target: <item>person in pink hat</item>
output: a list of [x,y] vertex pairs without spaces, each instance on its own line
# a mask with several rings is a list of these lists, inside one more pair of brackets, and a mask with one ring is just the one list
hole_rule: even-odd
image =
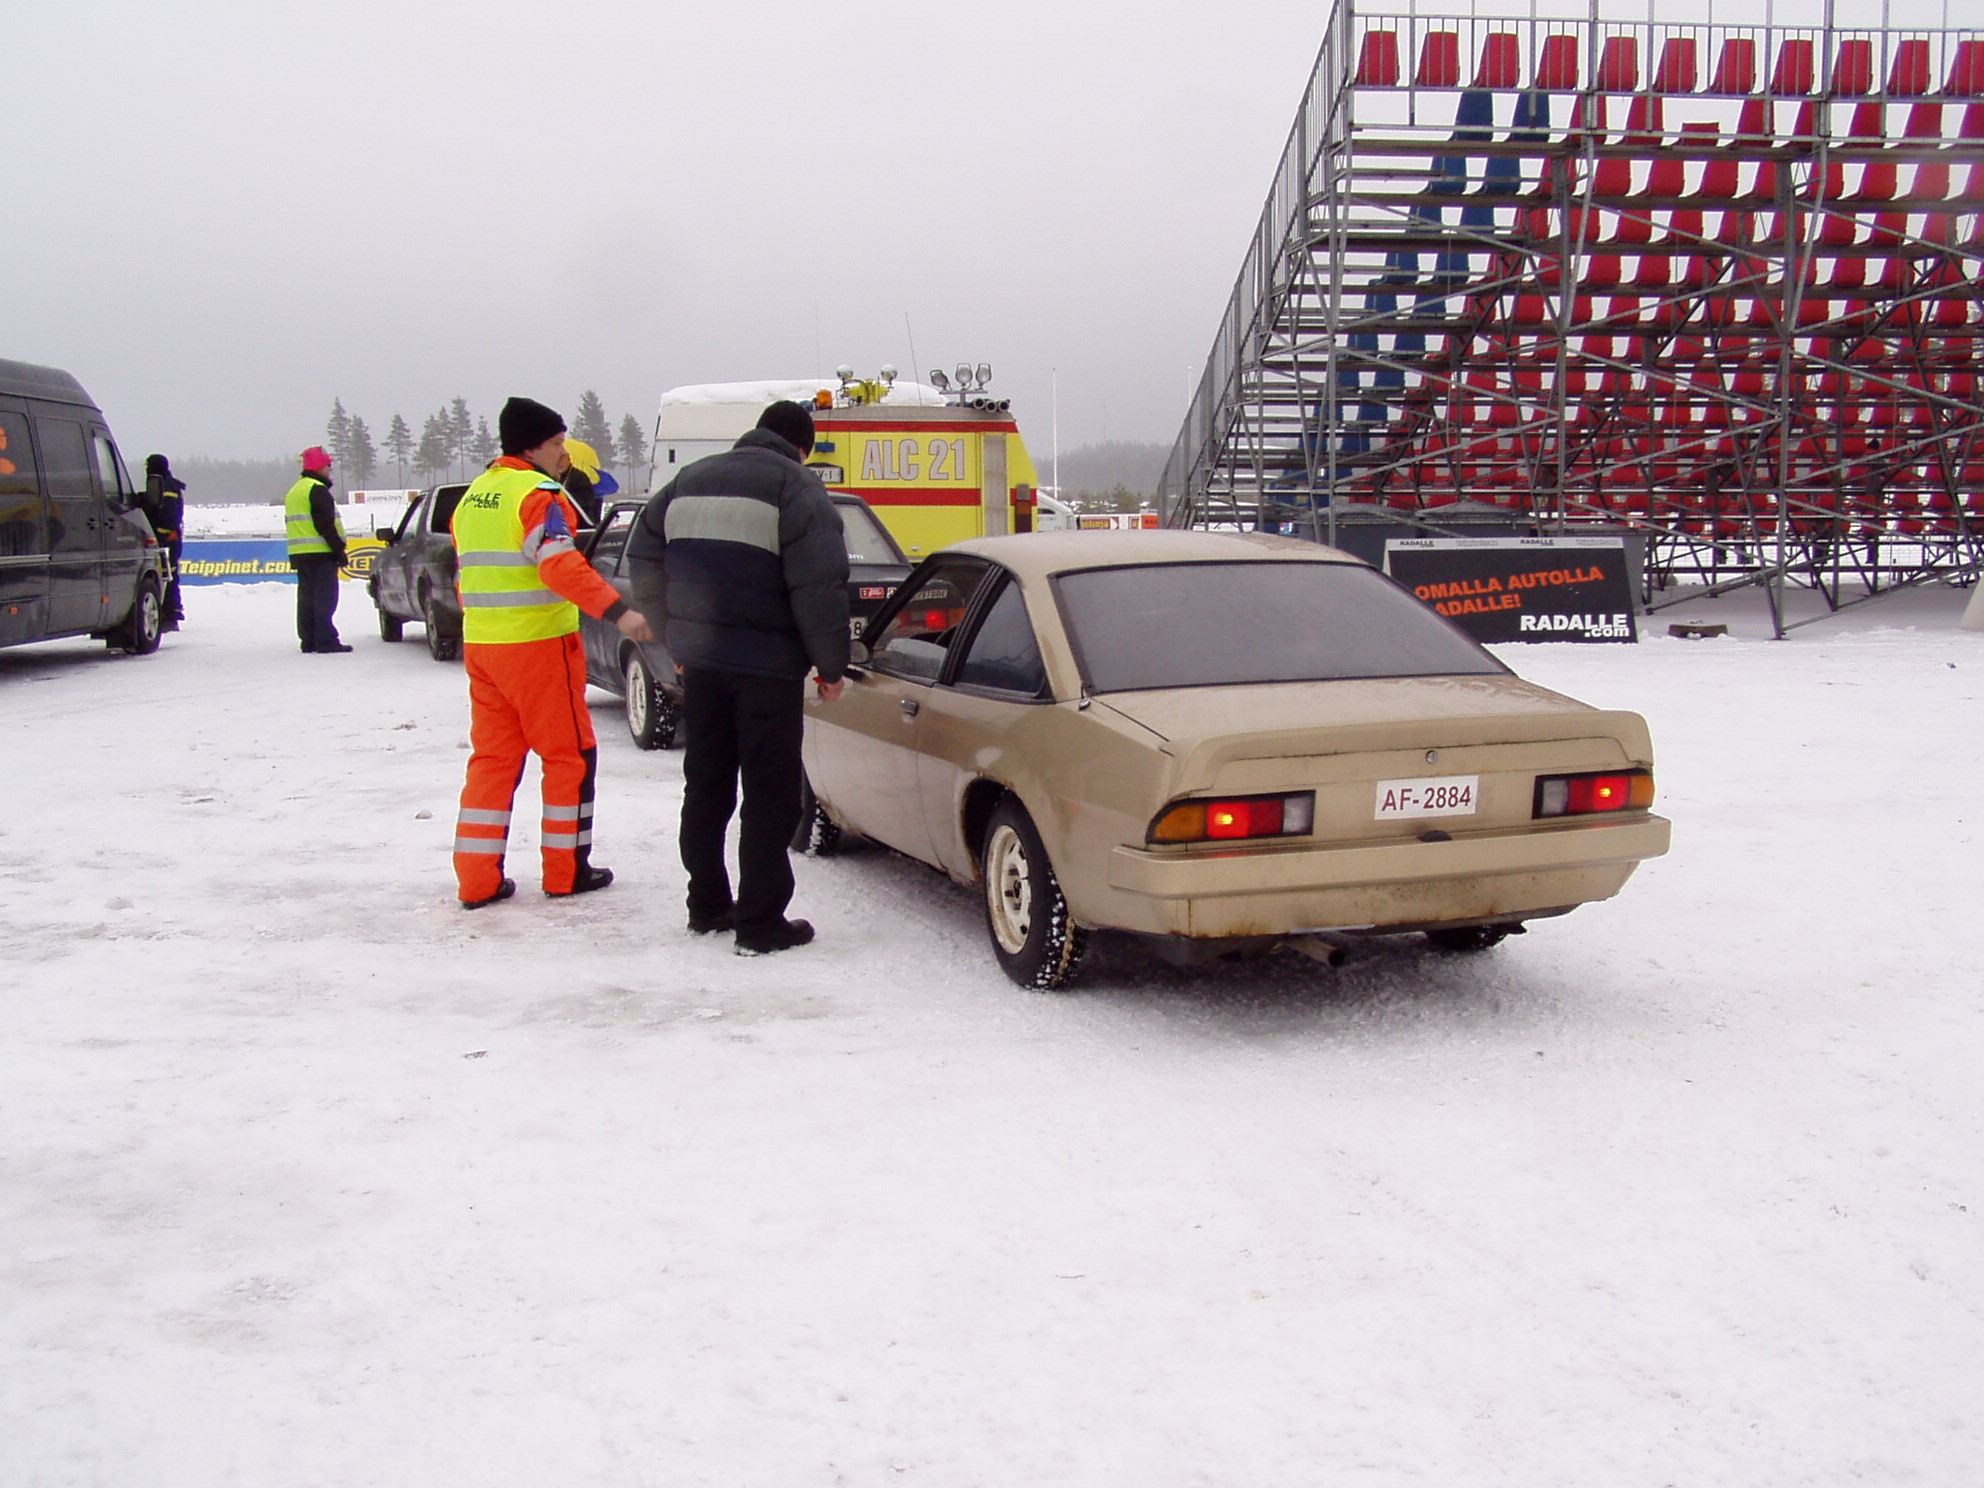
[[322,447],[313,446],[301,453],[302,472],[285,497],[286,536],[289,562],[298,579],[297,628],[303,653],[349,653],[353,648],[339,639],[333,620],[339,597],[339,574],[346,560],[346,539],[333,498],[330,479],[331,457]]

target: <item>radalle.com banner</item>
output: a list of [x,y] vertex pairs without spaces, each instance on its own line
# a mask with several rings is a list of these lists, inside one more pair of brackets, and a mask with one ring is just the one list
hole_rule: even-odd
[[1397,539],[1386,542],[1386,570],[1396,580],[1481,642],[1635,642],[1637,637],[1624,539],[1602,537]]

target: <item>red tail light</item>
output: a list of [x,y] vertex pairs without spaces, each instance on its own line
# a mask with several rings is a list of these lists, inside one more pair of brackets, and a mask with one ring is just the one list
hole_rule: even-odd
[[1283,795],[1187,800],[1172,803],[1153,820],[1146,839],[1154,844],[1306,835],[1313,830],[1314,796],[1312,792]]
[[1533,817],[1544,818],[1649,808],[1654,800],[1654,783],[1650,771],[1631,771],[1544,777],[1537,778],[1533,810]]

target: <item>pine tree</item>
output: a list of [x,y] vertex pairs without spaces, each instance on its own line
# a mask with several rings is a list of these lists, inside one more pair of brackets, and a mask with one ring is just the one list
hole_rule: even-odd
[[396,472],[396,479],[403,488],[406,468],[412,455],[414,443],[410,428],[399,412],[394,413],[384,443],[384,450],[394,458]]
[[599,456],[603,465],[610,466],[615,458],[612,434],[601,399],[595,391],[589,389],[583,393],[579,401],[577,415],[571,427],[571,436],[591,446]]
[[334,398],[334,406],[327,422],[325,447],[339,473],[343,475],[349,451],[349,418],[342,406],[341,398]]
[[369,429],[362,417],[350,416],[347,425],[346,480],[349,487],[361,488],[368,484],[377,466],[377,455]]
[[625,483],[630,489],[643,477],[648,458],[648,447],[643,427],[633,413],[624,415],[620,425],[617,455],[626,479]]
[[470,452],[473,462],[478,466],[485,469],[501,450],[497,436],[490,430],[486,418],[477,418],[475,434],[470,441]]
[[444,413],[453,457],[458,463],[468,459],[475,432],[474,424],[464,398],[458,396]]
[[424,420],[422,433],[414,455],[414,467],[417,475],[422,475],[432,482],[447,472],[451,459],[444,413],[431,414]]

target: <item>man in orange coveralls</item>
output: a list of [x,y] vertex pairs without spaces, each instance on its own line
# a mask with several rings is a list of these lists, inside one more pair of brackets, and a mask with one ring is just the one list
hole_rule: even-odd
[[585,698],[586,677],[578,610],[609,621],[635,642],[654,639],[646,619],[626,605],[577,550],[572,537],[578,517],[555,477],[564,469],[565,424],[556,411],[526,398],[511,398],[498,416],[502,456],[468,487],[453,515],[463,619],[464,654],[472,706],[471,755],[461,802],[453,858],[462,905],[473,910],[510,898],[517,885],[502,873],[514,794],[530,751],[542,764],[542,886],[547,896],[562,897],[604,888],[614,875],[589,863],[597,751]]

